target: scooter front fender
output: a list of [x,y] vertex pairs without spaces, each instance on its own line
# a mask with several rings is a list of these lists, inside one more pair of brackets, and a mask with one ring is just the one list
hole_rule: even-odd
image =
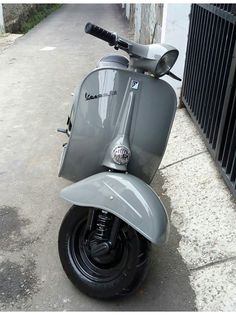
[[78,206],[91,207],[102,209],[114,214],[132,227],[151,242],[157,244],[165,242],[167,239],[169,228],[168,216],[164,207],[157,194],[153,191],[151,187],[141,180],[133,175],[121,173],[102,172],[75,183],[65,188],[61,192],[62,198]]

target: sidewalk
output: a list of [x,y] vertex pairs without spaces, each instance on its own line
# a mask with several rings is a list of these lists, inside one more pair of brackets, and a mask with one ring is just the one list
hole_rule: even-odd
[[12,45],[15,41],[18,38],[22,36],[22,34],[15,34],[7,33],[1,34],[0,32],[0,54],[6,49]]
[[166,153],[153,185],[157,189],[156,180],[160,175],[163,179],[163,195],[170,199],[171,209],[171,222],[176,228],[181,237],[178,250],[185,262],[190,273],[190,283],[196,294],[196,306],[199,311],[236,311],[236,213],[235,202],[219,173],[198,132],[185,109],[178,109]]
[[235,310],[236,283],[235,262],[236,253],[235,204],[230,195],[196,129],[184,109],[178,110],[164,160],[152,183],[166,205],[171,216],[171,232],[168,244],[159,248],[153,246],[150,272],[143,286],[136,294],[124,299],[110,302],[93,300],[79,292],[69,281],[62,270],[57,251],[57,236],[61,221],[70,205],[64,202],[59,196],[60,189],[68,185],[67,181],[57,177],[58,166],[64,137],[56,133],[56,128],[64,126],[69,108],[71,93],[79,82],[104,54],[113,53],[113,49],[105,43],[84,33],[84,25],[89,21],[102,26],[109,30],[115,30],[124,37],[128,35],[128,28],[121,15],[117,5],[103,4],[73,4],[63,6],[25,35],[20,38],[11,46],[0,53],[0,92],[1,98],[0,115],[1,131],[0,138],[2,145],[0,157],[0,188],[1,194],[0,219],[0,309],[8,311],[16,310],[33,311],[83,311],[134,310],[189,311],[197,309],[202,311]]

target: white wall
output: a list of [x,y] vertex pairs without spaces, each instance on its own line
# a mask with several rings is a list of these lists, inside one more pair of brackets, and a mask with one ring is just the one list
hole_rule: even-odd
[[3,16],[2,5],[0,2],[0,33],[3,33],[4,31],[4,23]]
[[130,18],[130,4],[128,3],[126,3],[125,7],[127,20],[128,19]]
[[[182,79],[183,75],[185,59],[189,23],[190,3],[186,4],[179,4],[164,4],[163,17],[162,32],[161,37],[161,41],[174,46],[179,50],[179,56],[177,61],[175,65],[171,71]],[[167,76],[163,78],[172,85],[177,95],[178,101],[180,94],[181,90],[182,82],[177,81],[170,78]]]

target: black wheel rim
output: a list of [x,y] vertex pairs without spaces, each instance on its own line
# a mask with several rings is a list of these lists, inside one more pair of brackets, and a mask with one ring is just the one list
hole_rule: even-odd
[[106,257],[102,257],[99,259],[95,259],[90,255],[89,240],[91,236],[91,232],[86,231],[86,218],[76,224],[74,228],[69,241],[68,251],[71,262],[74,266],[75,270],[91,281],[98,282],[106,282],[111,281],[119,277],[124,271],[125,266],[127,265],[129,247],[129,243],[128,234],[122,228],[117,238],[117,244],[115,248],[110,253],[112,259],[103,259]]

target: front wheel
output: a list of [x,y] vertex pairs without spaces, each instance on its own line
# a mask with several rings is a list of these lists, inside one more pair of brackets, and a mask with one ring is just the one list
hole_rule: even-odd
[[[66,215],[60,227],[58,245],[60,259],[65,272],[74,285],[87,295],[97,298],[107,299],[118,296],[129,294],[139,287],[147,272],[148,258],[150,243],[136,231],[122,221],[116,234],[115,245],[106,248],[115,220],[115,216],[100,210],[93,210],[93,225],[89,221],[91,218],[91,209],[72,206]],[[99,242],[99,237],[103,239],[107,237],[107,242]],[[108,223],[104,219],[106,216]],[[101,219],[103,215],[103,222]]]

